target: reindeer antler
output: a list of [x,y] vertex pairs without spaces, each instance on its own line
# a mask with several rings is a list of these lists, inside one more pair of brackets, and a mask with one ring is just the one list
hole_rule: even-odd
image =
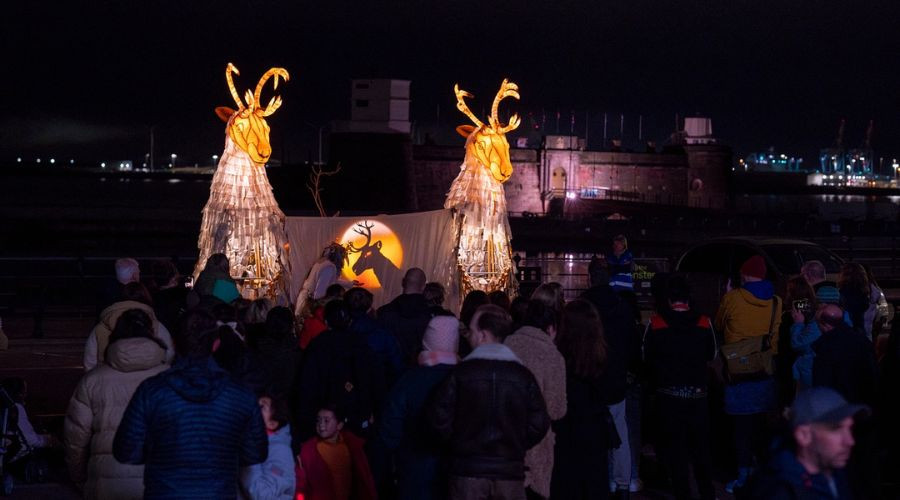
[[470,97],[474,97],[473,95],[466,91],[459,89],[458,83],[454,85],[454,90],[457,100],[457,108],[474,122],[477,127],[483,127],[483,124],[468,107],[463,98]]
[[504,79],[498,92],[493,102],[492,107],[491,115],[489,119],[490,126],[499,133],[504,134],[517,128],[520,124],[520,119],[517,114],[513,114],[507,126],[501,126],[498,114],[499,103],[505,98],[512,97],[518,100],[520,96],[518,92],[518,86],[514,83],[508,81],[508,79]]
[[354,232],[366,238],[366,242],[362,246],[358,248],[353,245],[351,241],[347,243],[348,247],[351,252],[356,253],[361,252],[364,247],[369,246],[371,242],[372,230],[375,227],[374,224],[368,224],[368,221],[365,221],[361,224],[355,224],[358,226],[363,226],[364,230],[360,230],[359,228],[354,228]]
[[229,62],[226,69],[226,80],[231,94],[234,100],[238,107],[239,111],[244,108],[244,104],[241,100],[232,80],[232,72],[235,74],[240,75],[238,68]]
[[[273,90],[277,90],[279,81],[279,77],[284,78],[285,82],[289,80],[289,74],[285,68],[272,67],[261,78],[258,83],[253,95],[254,106],[259,106],[261,92],[267,80],[274,76],[274,85]],[[263,116],[268,116],[274,113],[280,107],[282,102],[280,96],[276,96],[271,98],[263,112]]]

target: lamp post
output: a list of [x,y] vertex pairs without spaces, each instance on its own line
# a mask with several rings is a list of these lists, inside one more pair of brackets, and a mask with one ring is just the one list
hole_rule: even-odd
[[327,126],[327,124],[323,125],[319,125],[308,122],[304,122],[305,125],[309,127],[317,130],[318,136],[318,157],[317,164],[322,166],[322,145],[323,131]]
[[176,161],[177,157],[177,154],[173,153],[170,155],[171,159],[170,168],[174,168],[175,166]]

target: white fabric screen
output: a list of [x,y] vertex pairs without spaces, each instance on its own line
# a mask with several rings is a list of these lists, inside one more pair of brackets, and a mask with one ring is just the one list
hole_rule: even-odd
[[[388,302],[401,293],[401,278],[408,268],[419,267],[424,271],[428,281],[440,282],[446,289],[444,308],[458,312],[458,277],[455,250],[455,229],[451,210],[445,210],[393,215],[346,217],[287,217],[285,227],[290,245],[291,279],[290,290],[295,294],[301,290],[303,282],[325,246],[336,241],[345,246],[349,242],[362,251],[349,253],[349,264],[344,266],[342,277],[349,280],[359,280],[373,293],[375,308]],[[354,264],[361,273],[354,272]]]

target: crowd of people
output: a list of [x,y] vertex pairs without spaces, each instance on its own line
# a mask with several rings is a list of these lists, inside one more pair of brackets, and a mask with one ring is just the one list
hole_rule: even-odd
[[[714,317],[695,311],[689,281],[683,276],[658,274],[653,283],[655,310],[642,322],[632,289],[632,259],[624,237],[616,237],[610,257],[594,259],[590,267],[591,287],[568,302],[559,283],[544,283],[527,297],[476,291],[465,296],[458,316],[444,308],[445,288],[416,267],[405,271],[401,294],[375,311],[371,292],[349,283],[313,277],[302,308],[275,307],[269,299],[244,300],[228,275],[225,255],[213,255],[192,289],[184,288],[172,263],[161,263],[143,280],[136,261],[122,258],[86,344],[83,376],[70,400],[62,441],[71,478],[89,498],[397,499],[576,499],[627,498],[649,481],[678,498],[716,499],[713,478],[726,479],[726,490],[740,498],[882,498],[882,472],[898,465],[897,402],[890,390],[900,386],[900,345],[896,326],[886,345],[873,344],[872,281],[858,264],[845,264],[836,282],[827,282],[821,262],[807,262],[780,297],[761,256],[752,257],[740,267],[740,283],[729,284]],[[321,268],[343,265],[334,247],[324,251]],[[6,383],[21,402],[25,387]]]

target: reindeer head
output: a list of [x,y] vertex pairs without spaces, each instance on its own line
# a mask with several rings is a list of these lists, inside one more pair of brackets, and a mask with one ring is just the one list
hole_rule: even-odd
[[272,97],[265,108],[260,107],[259,102],[262,89],[267,80],[274,76],[274,89],[278,88],[279,78],[289,81],[289,75],[286,69],[280,68],[271,68],[260,79],[252,95],[248,89],[245,94],[246,106],[241,100],[232,80],[232,73],[239,75],[239,70],[230,62],[226,69],[226,79],[229,89],[238,109],[234,110],[228,107],[216,107],[216,114],[224,121],[229,124],[227,132],[236,145],[248,154],[254,163],[263,164],[269,159],[272,150],[269,141],[270,129],[264,117],[270,116],[282,105],[281,96]]
[[366,220],[365,222],[356,224],[361,227],[354,228],[354,232],[365,237],[367,241],[360,247],[356,247],[350,242],[347,243],[347,247],[348,253],[359,253],[359,256],[351,269],[357,277],[367,270],[373,268],[374,262],[381,254],[382,242],[378,241],[371,245],[372,229],[376,226],[373,224],[368,224]]
[[504,79],[493,103],[488,126],[484,125],[469,109],[464,101],[464,97],[474,97],[470,93],[459,89],[458,84],[453,87],[457,100],[457,108],[474,122],[476,126],[468,125],[462,125],[456,128],[457,132],[467,138],[466,148],[468,157],[473,156],[483,165],[488,168],[495,179],[500,182],[504,182],[512,175],[512,166],[509,155],[509,145],[505,136],[507,132],[514,130],[519,126],[520,120],[517,114],[512,115],[507,126],[501,126],[498,115],[498,107],[501,100],[507,97],[520,98],[517,85]]

